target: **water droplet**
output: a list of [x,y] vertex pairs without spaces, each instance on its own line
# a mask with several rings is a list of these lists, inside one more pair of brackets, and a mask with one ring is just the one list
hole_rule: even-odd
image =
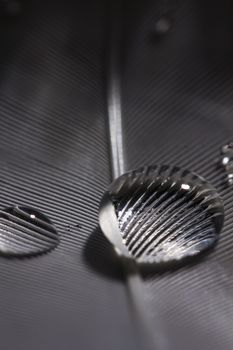
[[165,35],[171,30],[173,23],[172,17],[169,15],[164,15],[160,17],[155,24],[153,30],[153,35],[155,39],[159,39],[163,37]]
[[57,246],[59,242],[59,236],[51,221],[43,214],[37,210],[24,206],[13,206],[0,211],[0,254],[7,256],[28,256],[37,255],[49,251]]
[[228,143],[221,148],[220,165],[224,170],[226,174],[227,178],[228,184],[231,185],[233,184],[233,143]]
[[124,174],[114,181],[103,197],[100,210],[100,225],[104,234],[122,254],[139,262],[153,262],[158,263],[176,261],[186,257],[196,255],[214,245],[222,228],[224,217],[223,203],[215,189],[203,178],[192,172],[175,167],[164,165],[143,168]]

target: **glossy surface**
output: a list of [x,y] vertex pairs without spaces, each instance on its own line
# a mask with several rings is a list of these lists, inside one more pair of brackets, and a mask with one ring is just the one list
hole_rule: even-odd
[[100,225],[104,233],[121,254],[135,259],[139,262],[154,262],[158,263],[179,260],[183,258],[196,255],[210,247],[217,241],[224,219],[224,211],[222,201],[214,188],[201,177],[195,174],[177,167],[164,165],[142,168],[125,174],[114,181],[103,197],[100,213]]
[[42,213],[35,209],[23,206],[14,206],[1,211],[0,212],[0,254],[8,256],[30,256],[44,253],[56,247],[59,242],[59,235],[49,219]]

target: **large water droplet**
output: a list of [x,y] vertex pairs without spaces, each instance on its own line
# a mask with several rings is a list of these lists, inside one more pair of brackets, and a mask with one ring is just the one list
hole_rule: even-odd
[[51,221],[43,214],[37,210],[24,206],[15,206],[0,211],[0,254],[7,256],[28,256],[37,255],[49,251],[57,246],[59,242],[59,236]]
[[223,203],[215,189],[201,177],[187,170],[183,170],[177,167],[164,165],[142,168],[125,174],[116,179],[105,194],[102,201],[100,212],[100,225],[104,233],[122,255],[135,259],[139,262],[154,262],[158,263],[179,260],[186,257],[196,255],[210,247],[216,242],[223,224],[224,214]]

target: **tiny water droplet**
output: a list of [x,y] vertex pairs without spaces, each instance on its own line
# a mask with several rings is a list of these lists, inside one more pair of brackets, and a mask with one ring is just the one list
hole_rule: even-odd
[[114,181],[104,195],[101,203],[99,219],[102,231],[110,241],[121,254],[142,263],[161,263],[181,260],[186,257],[194,256],[214,245],[222,228],[224,217],[223,203],[215,189],[205,179],[190,171],[166,165],[143,168],[126,173]]
[[67,231],[69,232],[75,230],[80,229],[83,227],[79,224],[76,224],[72,225],[67,225]]
[[153,32],[154,33],[152,33],[155,39],[159,39],[166,35],[171,29],[173,24],[173,21],[171,16],[165,14],[159,18],[154,25]]
[[42,213],[35,209],[24,206],[13,206],[0,211],[0,255],[9,256],[31,256],[41,254],[51,250],[57,246],[59,242],[59,236],[55,228],[49,219]]
[[226,174],[228,184],[231,185],[233,184],[233,143],[231,142],[225,145],[221,148],[220,165],[224,170]]

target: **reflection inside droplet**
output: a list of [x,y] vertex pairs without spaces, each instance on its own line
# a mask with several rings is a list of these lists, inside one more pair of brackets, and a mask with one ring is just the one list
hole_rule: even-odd
[[185,190],[190,190],[190,186],[187,184],[183,184],[182,183],[181,188]]
[[230,159],[228,158],[230,157],[223,157],[222,162],[223,166],[224,165],[228,164]]

